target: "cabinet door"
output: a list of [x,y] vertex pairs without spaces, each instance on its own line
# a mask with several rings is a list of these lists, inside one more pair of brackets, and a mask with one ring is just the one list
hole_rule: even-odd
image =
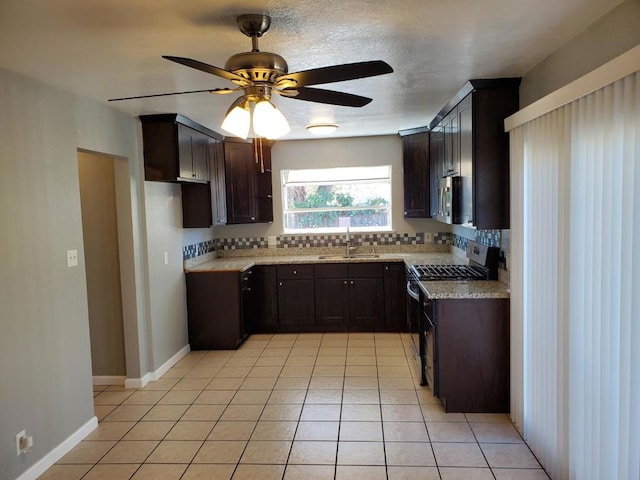
[[445,136],[445,158],[443,175],[446,176],[458,175],[460,171],[460,139],[458,111],[456,106],[445,118],[444,122]]
[[195,145],[197,142],[197,136],[198,132],[184,125],[178,124],[178,151],[179,173],[179,178],[181,179],[192,180],[195,176],[193,165],[193,158]]
[[384,290],[382,278],[351,278],[349,282],[350,321],[349,328],[350,331],[372,331],[381,330],[384,323]]
[[195,141],[193,145],[192,153],[193,177],[197,179],[205,182],[210,180],[208,147],[210,137],[200,132],[195,132]]
[[256,165],[256,222],[273,222],[272,172],[271,151],[271,145],[259,138],[258,143],[255,147],[255,151],[258,157]]
[[384,265],[384,308],[385,314],[383,330],[395,332],[407,332],[406,301],[406,278],[405,267],[403,263]]
[[278,330],[283,332],[316,331],[314,300],[314,283],[313,279],[283,279],[278,281]]
[[460,174],[462,178],[462,186],[460,194],[460,210],[461,216],[460,220],[462,224],[473,224],[473,134],[472,130],[473,122],[472,99],[473,94],[469,94],[458,106],[459,130],[460,160]]
[[430,152],[429,156],[430,170],[430,186],[429,184],[431,217],[436,218],[439,212],[439,181],[443,178],[444,162],[444,136],[443,127],[440,125],[430,132]]
[[272,333],[277,331],[277,317],[278,313],[277,296],[276,267],[271,265],[265,265],[252,267],[253,275],[253,279],[254,301],[257,308],[252,323],[252,329],[249,333]]
[[346,331],[349,323],[349,292],[348,279],[344,278],[321,278],[315,281],[316,318],[319,328],[323,331]]
[[209,138],[208,145],[211,173],[211,183],[210,183],[212,207],[212,221],[215,226],[227,224],[226,192],[225,179],[225,172],[224,151],[222,142]]
[[429,203],[430,199],[429,192],[429,133],[420,133],[402,137],[403,157],[404,214],[404,218],[426,218],[430,217],[430,212]]
[[227,224],[254,223],[256,219],[255,176],[255,169],[252,144],[247,143],[225,142],[224,147],[226,186]]
[[186,182],[182,182],[181,187],[182,196],[183,228],[209,228],[212,224],[211,195],[210,185],[204,183]]

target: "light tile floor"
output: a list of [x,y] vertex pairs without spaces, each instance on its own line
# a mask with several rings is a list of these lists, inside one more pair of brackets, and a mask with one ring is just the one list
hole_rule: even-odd
[[418,386],[408,336],[400,334],[353,333],[349,334],[288,334],[251,336],[237,351],[198,351],[189,353],[159,380],[137,390],[118,387],[95,387],[94,392],[95,413],[99,420],[98,428],[43,475],[42,480],[110,479],[157,480],[237,480],[246,479],[275,480],[491,480],[549,480],[506,415],[445,413],[428,388]]

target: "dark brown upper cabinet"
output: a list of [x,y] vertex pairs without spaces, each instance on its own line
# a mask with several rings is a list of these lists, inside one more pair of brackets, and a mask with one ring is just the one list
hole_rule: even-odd
[[140,117],[142,124],[145,177],[147,181],[184,182],[207,183],[210,179],[209,142],[214,141],[221,141],[222,137],[217,133],[202,126],[181,115],[175,114],[162,114],[160,115],[145,115]]
[[224,141],[224,161],[226,197],[226,224],[264,223],[273,221],[272,189],[271,178],[271,145],[261,140],[255,140],[251,143],[235,141]]
[[429,191],[430,179],[429,146],[429,135],[427,127],[407,130],[403,130],[399,132],[402,142],[403,166],[404,208],[404,218],[431,218],[430,205],[430,195]]
[[[441,160],[431,159],[442,163],[442,176],[460,176],[462,181],[459,196],[459,212],[460,223],[483,229],[509,229],[509,138],[504,129],[504,119],[519,110],[519,78],[501,78],[497,79],[470,80],[441,110],[430,124],[431,136],[431,141],[443,137],[444,149]],[[437,199],[437,183],[431,182],[431,196]],[[440,148],[431,148],[431,153],[440,155]]]

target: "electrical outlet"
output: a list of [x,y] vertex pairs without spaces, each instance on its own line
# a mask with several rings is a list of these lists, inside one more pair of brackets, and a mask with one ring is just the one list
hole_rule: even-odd
[[425,243],[433,243],[433,234],[431,233],[425,233]]
[[67,250],[67,264],[68,268],[78,266],[78,253],[77,249],[73,249],[75,250]]
[[26,434],[26,430],[23,430],[16,435],[16,448],[17,456],[19,456],[26,453],[32,448],[33,444],[33,437]]

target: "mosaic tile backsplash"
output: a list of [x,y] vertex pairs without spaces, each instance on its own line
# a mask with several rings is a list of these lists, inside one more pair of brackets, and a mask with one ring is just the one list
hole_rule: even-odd
[[[395,246],[422,245],[429,243],[437,245],[451,245],[451,234],[447,232],[433,233],[431,242],[425,242],[425,233],[420,231],[415,233],[377,233],[351,234],[352,245],[356,247]],[[186,261],[211,252],[233,250],[268,249],[268,237],[238,237],[217,239],[186,246],[183,249],[183,259]],[[317,248],[340,247],[344,245],[345,235],[333,234],[329,235],[281,235],[276,237],[275,248],[281,249],[296,248]]]
[[[377,233],[351,234],[352,245],[356,247],[364,247],[415,246],[430,243],[434,245],[452,245],[462,251],[466,250],[469,239],[463,236],[446,232],[431,233],[432,242],[425,242],[426,235],[423,231],[414,233]],[[217,252],[265,249],[269,248],[267,237],[239,237],[231,238],[214,239],[183,247],[183,260],[186,261]],[[276,243],[272,248],[282,249],[307,248],[320,248],[343,247],[345,235],[332,234],[330,235],[281,235],[276,237]],[[476,239],[479,243],[500,248],[500,268],[507,270],[507,257],[509,253],[509,230],[477,230],[475,234]]]

